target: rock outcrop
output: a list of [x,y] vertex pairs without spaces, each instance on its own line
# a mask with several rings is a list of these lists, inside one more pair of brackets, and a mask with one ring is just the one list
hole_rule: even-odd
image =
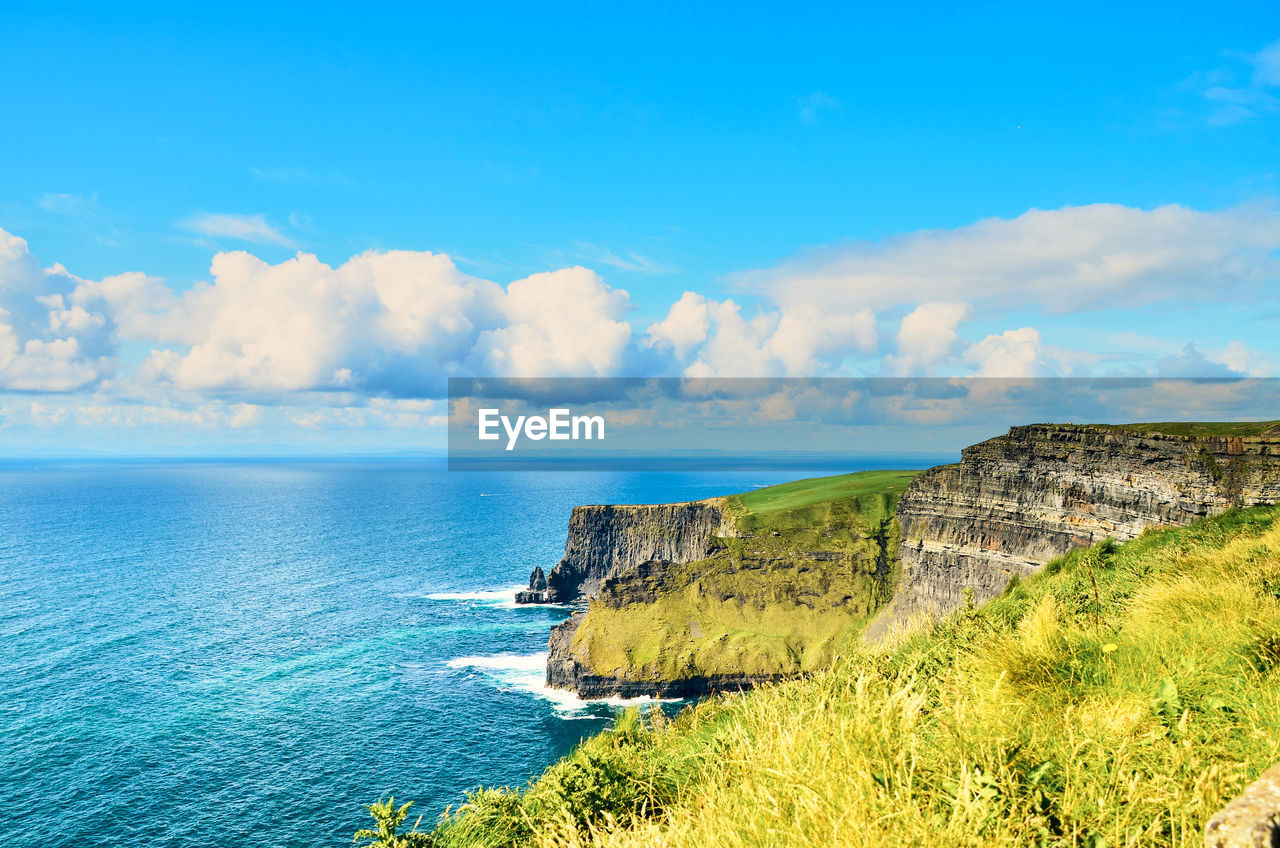
[[701,501],[654,505],[598,505],[577,507],[572,510],[563,558],[542,581],[542,568],[535,569],[528,589],[517,594],[516,603],[565,603],[596,597],[605,580],[648,562],[659,561],[685,563],[705,558],[711,549],[713,537],[733,536],[735,532],[732,520],[726,517],[722,498]]
[[1204,846],[1208,848],[1273,848],[1280,843],[1280,763],[1266,771],[1238,797],[1210,820],[1206,827]]
[[542,568],[538,566],[532,571],[527,589],[516,593],[515,603],[524,604],[550,603],[548,596],[548,583],[547,578]]
[[1151,526],[1183,525],[1234,506],[1280,503],[1280,433],[1270,430],[1253,437],[1193,437],[1096,426],[1034,425],[1012,428],[1009,433],[963,450],[960,464],[934,468],[917,477],[899,503],[897,515],[902,528],[902,580],[890,608],[880,615],[867,634],[872,640],[918,614],[941,615],[964,604],[967,590],[978,604],[1001,593],[1013,577],[1031,575],[1051,558],[1110,537],[1124,542]]

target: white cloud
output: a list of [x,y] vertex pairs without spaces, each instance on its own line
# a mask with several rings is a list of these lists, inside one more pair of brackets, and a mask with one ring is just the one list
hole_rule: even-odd
[[897,336],[897,353],[885,358],[885,371],[901,375],[921,375],[931,373],[937,365],[952,354],[961,343],[957,330],[958,325],[970,316],[972,311],[967,303],[923,303],[903,318]]
[[477,372],[519,377],[552,376],[609,376],[616,373],[631,336],[631,327],[624,319],[632,304],[626,291],[609,287],[597,274],[582,266],[542,273],[513,282],[496,301],[503,325],[480,333],[473,358]]
[[1187,343],[1180,351],[1162,358],[1155,363],[1152,374],[1157,377],[1191,378],[1196,377],[1226,377],[1237,376],[1229,366],[1205,356],[1194,343]]
[[[133,271],[97,280],[78,279],[59,266],[41,272],[23,240],[0,231],[0,388],[34,391],[73,391],[113,376],[115,346],[123,339],[154,345],[140,367],[128,379],[134,393],[153,389],[254,399],[310,391],[402,396],[439,395],[449,374],[491,374],[499,376],[612,375],[619,372],[631,340],[629,296],[584,267],[539,273],[504,286],[462,273],[446,255],[413,251],[365,252],[334,268],[305,253],[274,265],[243,251],[216,253],[211,264],[212,279],[178,295],[160,280]],[[236,424],[251,423],[252,410],[241,410]]]
[[686,291],[663,319],[647,328],[646,345],[660,351],[669,351],[682,366],[685,377],[812,376],[838,366],[838,360],[851,352],[870,352],[876,343],[876,320],[870,310],[825,310],[808,305],[757,312],[748,319],[734,300],[719,301]]
[[77,295],[78,281],[58,265],[46,271],[39,268],[23,239],[0,230],[0,388],[21,391],[71,391],[94,385],[114,370],[114,327],[108,316],[91,303],[81,302]]
[[1280,213],[1272,208],[1240,207],[1218,212],[1202,212],[1175,205],[1145,210],[1108,203],[1051,210],[1032,210],[1012,219],[991,218],[957,229],[920,231],[875,243],[859,243],[825,248],[800,255],[775,267],[735,275],[733,279],[741,288],[765,294],[781,306],[810,306],[830,310],[874,309],[941,301],[970,302],[992,310],[1016,305],[1062,312],[1123,306],[1134,307],[1169,298],[1204,299],[1252,287],[1280,275]]
[[646,343],[652,347],[669,347],[678,360],[685,360],[706,340],[710,327],[710,301],[704,296],[692,291],[685,291],[677,301],[671,306],[665,319],[650,326],[646,334]]
[[[877,243],[829,247],[736,279],[764,296],[754,303],[685,291],[637,342],[628,319],[632,299],[588,268],[575,266],[531,275],[505,285],[465,274],[444,254],[414,251],[365,252],[333,267],[304,252],[275,265],[242,250],[215,254],[209,280],[180,293],[159,279],[134,271],[93,280],[78,278],[57,264],[42,271],[21,239],[0,231],[0,389],[48,392],[105,391],[163,408],[157,399],[246,405],[212,418],[220,426],[257,427],[263,405],[279,406],[307,394],[314,405],[342,408],[350,420],[372,421],[370,398],[440,397],[446,376],[614,376],[635,371],[703,377],[816,376],[865,373],[881,353],[881,372],[908,375],[966,371],[992,377],[1085,373],[1105,356],[1048,345],[1026,316],[975,342],[961,337],[962,324],[977,312],[988,322],[1014,303],[1030,312],[1139,307],[1158,299],[1228,298],[1235,303],[1262,296],[1280,274],[1280,212],[1259,206],[1204,213],[1175,206],[1146,211],[1112,204],[1029,212],[1014,219],[991,219],[958,229],[917,232]],[[1182,352],[1156,364],[1156,372],[1270,374],[1270,359],[1239,341],[1219,350]],[[880,348],[876,313],[905,314],[885,350]],[[1156,346],[1133,359],[1138,371],[1175,348]],[[143,362],[119,372],[118,348]]]
[[202,284],[183,294],[156,333],[155,340],[176,342],[187,350],[157,349],[144,364],[140,374],[190,391],[233,390],[284,392],[357,386],[372,391],[412,393],[440,380],[442,369],[460,362],[470,351],[477,332],[476,319],[490,319],[500,287],[462,274],[446,256],[424,252],[361,253],[335,269],[306,253],[274,266],[245,252],[219,253],[212,260],[213,283]]
[[1030,326],[1014,330],[1008,330],[998,335],[992,334],[970,347],[963,355],[965,360],[976,367],[975,377],[1019,378],[1049,376],[1055,373],[1046,360],[1044,348],[1039,331]]
[[1237,340],[1229,343],[1214,359],[1238,374],[1259,378],[1267,378],[1273,376],[1273,369],[1270,357],[1250,349],[1242,342]]
[[198,213],[178,222],[181,228],[194,233],[212,238],[228,238],[257,244],[296,247],[296,243],[261,214],[245,215],[218,213]]

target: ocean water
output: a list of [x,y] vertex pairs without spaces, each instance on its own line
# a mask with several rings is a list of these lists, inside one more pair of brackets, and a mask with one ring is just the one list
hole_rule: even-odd
[[548,629],[569,613],[563,608],[515,607],[511,597],[535,565],[554,565],[562,551],[568,514],[577,504],[662,502],[706,497],[823,473],[786,471],[691,473],[449,473],[432,461],[389,462],[137,463],[12,463],[0,466],[0,845],[121,846],[345,845],[368,820],[361,806],[386,795],[415,802],[426,823],[476,785],[521,785],[611,719],[614,705],[585,703],[541,687]]

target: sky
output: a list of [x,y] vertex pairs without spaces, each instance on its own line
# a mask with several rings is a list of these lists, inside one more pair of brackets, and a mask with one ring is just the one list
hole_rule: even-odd
[[1280,186],[1280,6],[1240,2],[1226,15],[1203,3],[913,5],[869,4],[350,5],[142,4],[13,4],[0,19],[0,105],[0,456],[83,454],[395,453],[442,446],[447,376],[1273,376],[1280,367]]

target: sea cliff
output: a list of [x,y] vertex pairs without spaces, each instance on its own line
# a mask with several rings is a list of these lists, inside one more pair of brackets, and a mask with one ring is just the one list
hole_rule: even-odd
[[1134,538],[1149,527],[1180,526],[1231,507],[1280,503],[1280,430],[1223,425],[1216,434],[1212,425],[1130,425],[1126,427],[1043,424],[1015,427],[1006,434],[964,449],[959,464],[933,468],[917,477],[897,507],[904,539],[901,551],[902,580],[891,606],[867,631],[872,640],[917,615],[942,615],[964,604],[967,591],[976,604],[999,595],[1014,577],[1027,577],[1053,558],[1109,537],[1119,542]]
[[1013,579],[1030,576],[1055,557],[1109,538],[1122,543],[1153,527],[1182,526],[1233,507],[1280,504],[1280,428],[1264,425],[1146,425],[1104,426],[1039,424],[1013,428],[1006,434],[964,449],[960,463],[918,472],[872,472],[792,483],[743,495],[682,504],[580,507],[572,512],[564,557],[548,576],[536,570],[524,602],[580,601],[588,605],[554,630],[550,640],[547,682],[589,698],[616,695],[690,696],[716,690],[745,688],[814,671],[848,648],[849,639],[876,641],[915,618],[941,616],[969,602],[979,604],[1002,594]]

